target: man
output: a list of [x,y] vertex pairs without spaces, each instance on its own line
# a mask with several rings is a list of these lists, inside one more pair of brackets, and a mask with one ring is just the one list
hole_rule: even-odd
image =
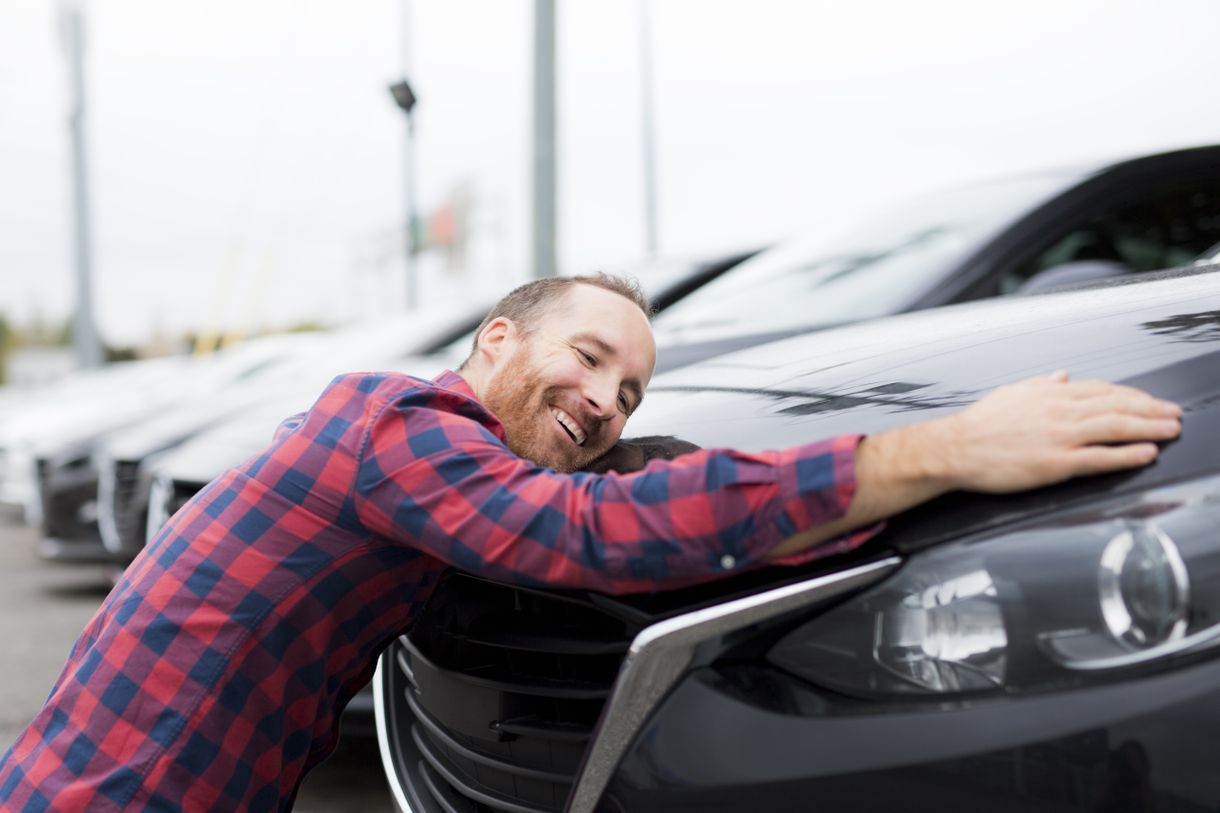
[[487,317],[460,374],[447,372],[431,382],[396,374],[356,374],[338,377],[308,412],[285,424],[268,450],[218,478],[181,510],[132,565],[83,632],[42,711],[0,762],[0,810],[288,810],[303,776],[333,750],[339,712],[371,675],[377,654],[410,623],[448,565],[507,581],[618,592],[654,590],[699,581],[771,561],[800,561],[857,545],[873,532],[856,530],[952,488],[1008,491],[1151,462],[1160,442],[1180,432],[1177,407],[1137,391],[1098,382],[1068,383],[1063,374],[1000,389],[957,415],[862,439],[852,435],[776,452],[696,451],[627,475],[580,472],[609,453],[643,396],[655,362],[646,304],[636,289],[612,277],[536,281],[509,294]]

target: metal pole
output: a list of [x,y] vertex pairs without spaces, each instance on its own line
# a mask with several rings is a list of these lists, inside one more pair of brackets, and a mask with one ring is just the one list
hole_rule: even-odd
[[651,0],[639,0],[641,71],[641,122],[642,128],[643,180],[646,254],[650,257],[656,257],[658,250],[658,230],[656,174],[655,112],[653,58],[652,16]]
[[555,37],[555,0],[535,0],[534,51],[534,72],[532,160],[533,173],[532,204],[533,215],[531,264],[534,276],[541,278],[556,276],[556,122]]
[[[419,306],[419,290],[418,270],[415,258],[416,183],[414,147],[414,121],[413,112],[406,110],[407,127],[405,138],[403,160],[404,183],[405,233],[403,244],[406,297],[406,305],[409,310]],[[401,71],[404,79],[410,75],[411,61],[411,0],[400,0],[400,51]]]
[[84,43],[84,27],[83,16],[78,4],[70,3],[61,9],[64,36],[69,65],[70,98],[69,123],[73,168],[73,194],[75,237],[75,261],[77,296],[73,335],[74,349],[80,368],[99,367],[103,361],[103,354],[94,319],[91,279],[91,239],[89,218],[85,135],[85,91],[83,57]]

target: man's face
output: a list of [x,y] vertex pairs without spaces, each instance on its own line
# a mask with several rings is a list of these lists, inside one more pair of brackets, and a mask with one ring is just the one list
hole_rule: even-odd
[[485,404],[503,423],[510,448],[521,456],[559,471],[575,471],[602,455],[619,439],[628,416],[638,406],[655,364],[655,346],[647,319],[636,305],[624,297],[598,287],[582,284],[573,286],[542,316],[531,334],[505,339],[506,346],[497,360],[483,398]]

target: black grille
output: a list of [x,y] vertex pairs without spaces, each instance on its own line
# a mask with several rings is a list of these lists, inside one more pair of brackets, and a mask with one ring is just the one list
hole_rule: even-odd
[[44,536],[60,540],[100,542],[101,538],[95,520],[86,508],[96,508],[97,474],[88,455],[81,455],[58,464],[44,458],[37,458],[36,465],[39,493],[43,515],[42,519]]
[[112,504],[110,509],[113,513],[115,526],[124,550],[136,552],[143,546],[147,520],[147,485],[141,485],[138,461],[115,461],[113,464],[114,484],[111,496]]
[[441,584],[412,629],[389,650],[393,669],[383,670],[389,736],[399,778],[416,802],[430,813],[540,812],[562,811],[593,729],[632,638],[640,628],[635,624],[609,615],[586,600],[510,587],[455,574]]
[[177,481],[174,480],[167,507],[166,517],[171,517],[179,510],[204,487],[200,484]]

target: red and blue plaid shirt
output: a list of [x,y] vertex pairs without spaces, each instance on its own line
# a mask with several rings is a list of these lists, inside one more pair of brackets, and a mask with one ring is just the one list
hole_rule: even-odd
[[[656,590],[707,580],[755,563],[791,533],[842,516],[854,492],[854,435],[778,452],[700,451],[626,475],[557,474],[510,453],[500,424],[456,373],[446,372],[434,383],[397,374],[354,374],[337,378],[309,411],[285,424],[267,450],[216,479],[187,504],[136,559],[77,640],[45,706],[0,761],[0,811],[264,811],[289,809],[304,774],[333,751],[340,711],[371,676],[378,653],[409,624],[449,565],[505,582],[621,593]],[[856,545],[869,534],[865,531],[805,553],[803,560]]]

